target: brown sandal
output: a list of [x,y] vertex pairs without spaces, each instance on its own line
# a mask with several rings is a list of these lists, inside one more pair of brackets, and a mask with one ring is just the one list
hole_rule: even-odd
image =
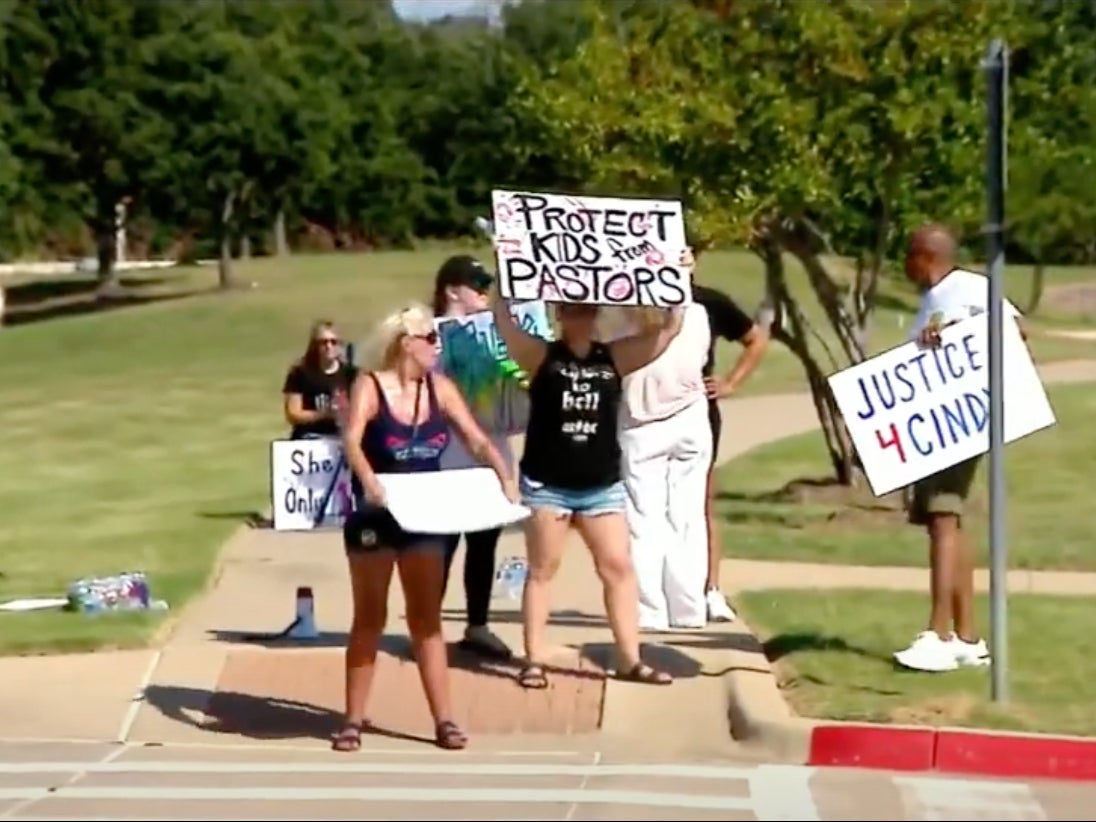
[[346,723],[332,738],[332,750],[345,753],[351,753],[359,751],[362,743],[361,739],[363,731],[363,724]]
[[527,664],[522,669],[518,677],[518,683],[524,688],[532,690],[542,690],[548,688],[548,681],[543,666],[536,664]]
[[666,672],[657,670],[644,663],[640,662],[634,665],[630,670],[622,674],[618,675],[618,678],[627,681],[646,684],[663,686],[673,684],[673,678]]
[[435,742],[438,747],[447,750],[462,750],[468,745],[468,738],[460,728],[452,721],[444,721],[437,724],[436,729]]

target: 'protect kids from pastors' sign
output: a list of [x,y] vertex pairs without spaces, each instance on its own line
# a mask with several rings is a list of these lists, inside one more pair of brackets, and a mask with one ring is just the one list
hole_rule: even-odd
[[[943,329],[939,348],[925,349],[910,342],[828,377],[829,383],[874,494],[882,495],[988,451],[989,390],[988,383],[988,318],[984,313]],[[1055,424],[1055,416],[1027,348],[1014,321],[1004,319],[1004,441],[1008,443]]]
[[509,299],[628,306],[678,307],[691,302],[691,258],[687,251],[682,206],[678,201],[585,196],[496,190],[492,192],[494,239],[501,296]]

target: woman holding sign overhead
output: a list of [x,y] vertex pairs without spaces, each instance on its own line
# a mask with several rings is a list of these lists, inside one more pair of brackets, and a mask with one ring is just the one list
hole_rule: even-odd
[[565,302],[556,306],[561,338],[550,343],[521,331],[503,299],[496,299],[494,309],[496,324],[512,358],[532,377],[530,388],[531,410],[520,474],[521,501],[533,511],[526,528],[529,569],[523,596],[525,663],[519,681],[526,688],[547,688],[544,660],[544,633],[549,617],[549,586],[561,560],[569,525],[574,524],[590,551],[603,586],[607,615],[617,647],[622,678],[658,685],[671,684],[672,677],[643,663],[640,657],[636,579],[631,560],[628,527],[625,517],[626,494],[622,483],[618,423],[622,378],[660,356],[681,328],[681,314],[675,310],[665,328],[603,344],[595,339],[598,306]]
[[379,367],[358,377],[352,389],[349,420],[343,433],[343,446],[350,466],[357,507],[344,526],[344,544],[348,555],[353,601],[353,617],[346,653],[346,723],[332,743],[337,751],[359,750],[365,704],[371,686],[379,641],[385,625],[388,591],[393,569],[398,567],[406,604],[407,623],[416,660],[435,725],[436,744],[445,749],[465,748],[467,738],[453,721],[449,700],[447,651],[441,627],[441,604],[444,575],[444,537],[405,531],[386,507],[385,491],[377,474],[439,472],[441,457],[449,443],[451,426],[462,438],[471,454],[494,469],[509,498],[516,500],[510,468],[472,416],[458,389],[446,376],[432,373],[437,361],[437,338],[432,315],[424,306],[411,306],[388,317],[378,328],[375,346]]

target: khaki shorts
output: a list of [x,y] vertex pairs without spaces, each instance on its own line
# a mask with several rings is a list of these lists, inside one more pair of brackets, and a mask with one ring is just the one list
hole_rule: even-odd
[[934,515],[953,515],[961,518],[964,513],[981,458],[975,457],[919,481],[908,489],[907,503],[909,522],[919,525],[927,525],[930,517]]

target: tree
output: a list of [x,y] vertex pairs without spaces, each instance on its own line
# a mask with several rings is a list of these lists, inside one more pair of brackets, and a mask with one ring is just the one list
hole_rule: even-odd
[[125,199],[139,199],[145,190],[145,171],[160,144],[165,126],[161,118],[142,103],[142,92],[147,83],[145,45],[158,32],[161,4],[135,4],[119,0],[67,0],[45,3],[18,0],[5,29],[8,64],[6,85],[27,123],[14,132],[14,147],[21,159],[35,166],[35,177],[50,186],[50,196],[61,200],[94,232],[101,294],[107,297],[118,288],[115,266],[116,206]]
[[[790,347],[804,367],[839,481],[854,479],[854,453],[825,380],[826,366],[801,303],[784,274],[785,253],[794,256],[802,266],[838,347],[828,365],[838,368],[864,359],[878,279],[897,246],[899,230],[930,216],[969,225],[979,207],[981,108],[977,98],[978,52],[970,46],[982,41],[989,27],[988,3],[953,4],[935,0],[910,3],[837,0],[825,4],[777,1],[721,4],[711,10],[683,4],[633,5],[631,16],[598,12],[592,35],[580,50],[528,79],[524,104],[548,150],[566,158],[574,177],[590,180],[591,188],[682,195],[700,232],[722,241],[750,243],[765,263],[776,338]],[[825,263],[826,252],[853,258],[858,275],[844,283]]]

